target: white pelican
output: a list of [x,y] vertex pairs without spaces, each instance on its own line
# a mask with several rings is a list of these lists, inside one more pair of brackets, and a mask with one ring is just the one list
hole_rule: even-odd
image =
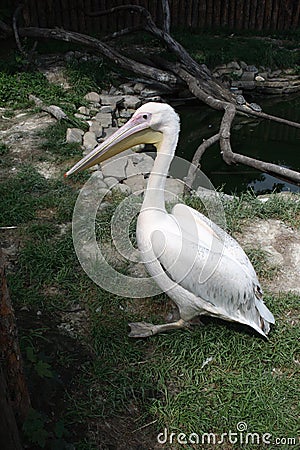
[[262,291],[254,269],[245,253],[238,243],[223,230],[199,212],[183,204],[176,204],[169,215],[165,209],[164,188],[170,164],[174,156],[179,134],[179,117],[170,105],[150,102],[140,107],[128,122],[71,168],[66,174],[67,176],[92,166],[138,144],[154,144],[157,150],[157,155],[150,175],[141,210],[138,219],[136,232],[138,247],[141,253],[142,259],[149,274],[177,305],[180,316],[179,321],[158,325],[142,322],[130,324],[132,337],[146,337],[167,330],[187,327],[190,320],[199,315],[206,315],[248,325],[264,336],[268,334],[271,323],[275,322],[272,314],[265,305],[262,299]]

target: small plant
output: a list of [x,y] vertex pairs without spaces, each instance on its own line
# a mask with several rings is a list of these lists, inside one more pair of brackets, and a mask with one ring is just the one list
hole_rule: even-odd
[[54,423],[50,421],[49,417],[34,409],[31,409],[23,425],[23,430],[25,437],[30,444],[38,445],[41,448],[46,448],[50,450],[66,450],[69,448],[74,448],[64,439],[69,437],[70,433],[66,427],[63,420],[59,420]]
[[9,153],[9,149],[7,145],[3,143],[0,143],[0,156],[3,156]]

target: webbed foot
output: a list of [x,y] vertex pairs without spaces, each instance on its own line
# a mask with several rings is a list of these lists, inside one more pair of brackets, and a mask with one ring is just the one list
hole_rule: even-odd
[[157,333],[155,331],[154,333],[155,325],[152,325],[154,324],[143,322],[137,322],[135,323],[129,323],[129,326],[131,330],[129,334],[129,337],[139,338],[152,336],[152,335]]

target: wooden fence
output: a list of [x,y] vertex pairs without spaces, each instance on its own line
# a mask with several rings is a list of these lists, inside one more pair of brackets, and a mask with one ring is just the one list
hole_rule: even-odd
[[[171,20],[171,26],[192,29],[216,29],[225,28],[231,30],[286,30],[295,29],[300,26],[300,0],[294,0],[170,0]],[[104,32],[112,32],[126,27],[140,25],[141,17],[135,13],[125,12],[107,15],[96,18],[88,17],[83,13],[108,9],[116,6],[128,4],[135,4],[147,7],[157,24],[161,23],[161,0],[155,0],[29,0],[25,0],[24,19],[27,26],[55,27],[56,26],[75,31],[95,33]]]

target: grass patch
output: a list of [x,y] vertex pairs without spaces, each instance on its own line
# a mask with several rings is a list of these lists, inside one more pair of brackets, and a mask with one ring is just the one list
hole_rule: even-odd
[[246,253],[250,260],[257,274],[259,279],[261,278],[265,280],[270,280],[275,277],[279,270],[279,267],[269,262],[267,256],[267,252],[259,248],[246,248]]
[[43,141],[41,148],[44,150],[48,151],[58,157],[59,161],[64,161],[68,158],[77,157],[82,157],[82,149],[80,143],[66,143],[66,134],[68,126],[70,125],[65,122],[60,121],[53,124],[48,127],[39,134]]
[[294,67],[299,61],[299,51],[290,51],[298,48],[297,39],[291,36],[292,39],[289,44],[283,46],[281,41],[276,42],[265,39],[259,39],[255,36],[235,35],[233,39],[227,34],[221,34],[217,36],[211,33],[194,33],[192,34],[179,31],[175,31],[174,36],[187,50],[198,63],[205,63],[211,68],[223,63],[227,63],[233,60],[241,60],[253,65],[257,64],[273,68],[277,67],[284,68]]
[[72,217],[73,208],[76,197],[76,192],[63,180],[46,180],[32,165],[24,165],[15,177],[10,177],[0,184],[0,194],[2,207],[0,213],[0,222],[1,226],[5,226],[25,224],[31,221],[39,219],[41,216],[44,220],[48,209],[48,216],[59,222],[70,221]]

